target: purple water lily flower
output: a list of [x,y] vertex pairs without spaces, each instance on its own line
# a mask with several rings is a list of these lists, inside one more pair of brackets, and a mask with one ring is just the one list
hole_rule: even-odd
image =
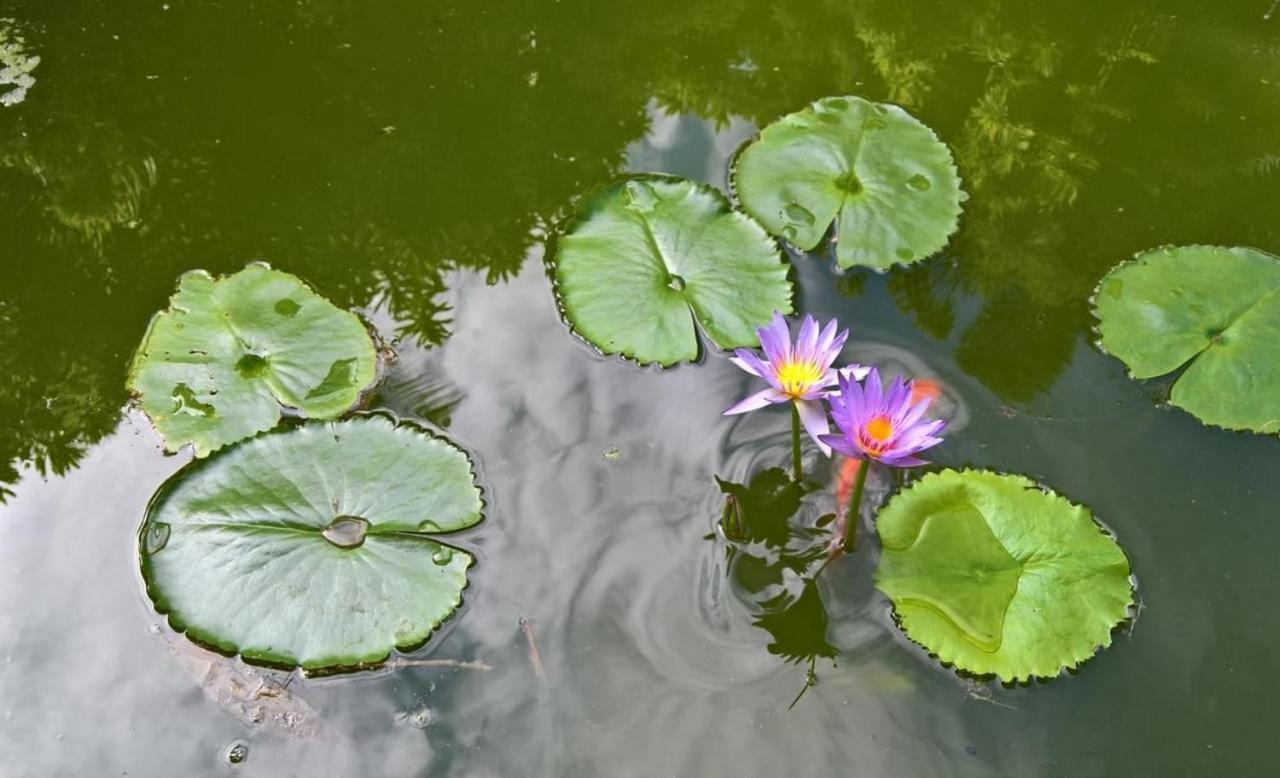
[[912,384],[898,375],[885,391],[878,370],[871,368],[866,378],[865,386],[860,386],[856,381],[842,375],[839,380],[839,392],[830,394],[828,398],[834,420],[841,433],[824,435],[824,440],[835,450],[847,456],[878,461],[894,467],[910,467],[927,464],[915,454],[941,443],[939,435],[946,425],[944,420],[921,420],[931,401],[930,396],[914,397]]
[[735,415],[759,409],[772,404],[794,403],[805,429],[826,455],[830,455],[830,447],[821,439],[830,429],[823,401],[837,384],[840,375],[860,378],[868,369],[855,365],[838,370],[831,368],[849,335],[847,329],[837,332],[838,323],[834,318],[819,330],[818,322],[810,315],[804,316],[794,346],[791,341],[788,326],[781,313],[775,311],[772,322],[756,330],[765,356],[764,361],[749,349],[737,349],[730,361],[745,371],[765,380],[770,384],[768,388],[750,395],[726,410],[723,415]]

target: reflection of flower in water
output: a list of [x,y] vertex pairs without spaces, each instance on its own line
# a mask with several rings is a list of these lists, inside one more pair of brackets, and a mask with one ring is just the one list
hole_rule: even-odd
[[0,18],[0,88],[9,87],[0,93],[0,106],[12,106],[22,102],[26,97],[28,91],[36,82],[31,74],[40,63],[40,58],[27,52],[24,38],[17,30],[14,19]]

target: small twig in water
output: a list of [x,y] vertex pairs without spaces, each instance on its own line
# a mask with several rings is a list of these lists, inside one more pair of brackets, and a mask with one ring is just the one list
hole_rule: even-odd
[[536,644],[532,628],[532,621],[522,616],[519,620],[520,627],[525,636],[527,641],[530,659],[533,666],[536,677],[545,682],[545,676],[542,662]]
[[805,684],[797,695],[788,707],[788,710],[792,710],[808,690],[817,684],[817,678],[815,670],[816,662],[816,656],[810,658],[809,668],[806,673]]

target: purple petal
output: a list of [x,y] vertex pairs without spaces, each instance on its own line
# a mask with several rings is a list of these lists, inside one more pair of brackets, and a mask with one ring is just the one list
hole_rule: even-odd
[[813,361],[815,356],[818,331],[816,320],[810,315],[806,314],[802,321],[796,341],[793,356],[796,361],[803,362]]
[[761,361],[755,353],[746,349],[739,349],[735,351],[736,357],[730,357],[730,361],[747,372],[751,373],[765,379],[774,389],[782,389],[776,377],[776,371],[772,366]]
[[818,337],[815,347],[815,354],[821,357],[831,350],[831,347],[834,341],[838,323],[834,318],[823,327],[821,332]]
[[895,467],[914,467],[929,464],[926,460],[911,456],[905,456],[903,457],[884,457],[879,460],[884,464]]
[[764,373],[760,368],[762,364],[757,356],[747,349],[740,348],[735,350],[735,355],[728,360],[746,372],[758,377],[764,377]]
[[854,363],[839,369],[840,374],[850,377],[851,379],[860,381],[867,377],[871,368],[860,364]]
[[828,434],[820,436],[820,442],[826,444],[832,450],[846,456],[861,459],[865,459],[865,454],[854,444],[847,439],[844,435],[836,434]]
[[769,324],[758,329],[757,332],[763,351],[770,362],[776,364],[786,361],[790,354],[789,330],[786,322],[781,313],[775,311],[773,318]]
[[865,379],[864,389],[865,399],[865,407],[869,409],[879,409],[883,400],[883,389],[878,369],[872,367],[868,372]]
[[768,405],[783,402],[787,397],[776,390],[769,388],[750,395],[724,411],[723,415],[734,415],[744,413],[762,408]]
[[830,456],[832,450],[820,437],[828,434],[830,429],[825,407],[821,401],[807,400],[800,400],[795,403],[802,423],[808,433],[826,456]]
[[897,422],[897,425],[902,428],[908,428],[915,424],[923,415],[931,403],[927,397],[914,404],[908,406]]
[[819,355],[821,364],[824,369],[829,368],[839,356],[849,335],[849,331],[845,329],[836,334],[832,341],[826,344],[824,348],[820,342],[820,348]]

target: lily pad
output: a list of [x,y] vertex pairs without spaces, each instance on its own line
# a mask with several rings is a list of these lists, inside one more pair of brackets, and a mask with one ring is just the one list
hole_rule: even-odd
[[1057,675],[1064,668],[1073,668],[1111,642],[1111,630],[1126,618],[1132,599],[1129,561],[1114,540],[1102,531],[1087,510],[1039,487],[1025,477],[985,472],[948,470],[928,475],[893,498],[876,519],[883,550],[875,585],[891,599],[903,631],[940,659],[974,675],[996,675],[1007,682]]
[[142,569],[150,596],[175,629],[204,644],[257,661],[311,669],[379,662],[393,649],[419,645],[459,606],[473,556],[432,536],[472,527],[481,520],[482,500],[467,455],[452,443],[417,427],[376,415],[335,422],[317,422],[264,434],[198,461],[166,482],[153,500],[139,534]]
[[960,182],[950,150],[929,128],[900,107],[851,97],[827,97],[766,127],[757,138],[740,152],[733,167],[732,185],[744,210],[772,232],[807,252],[816,248],[834,221],[836,258],[840,267],[865,266],[880,270],[925,259],[942,249],[958,225],[962,197]]
[[1270,433],[1280,432],[1280,258],[1255,249],[1187,246],[1154,249],[1116,267],[1102,280],[1094,297],[1102,348],[1126,363],[1134,379],[1152,378],[1187,366],[1172,388],[1170,401],[1207,423],[1230,429]]
[[132,363],[127,384],[171,451],[192,443],[198,457],[274,426],[280,420],[282,404],[312,418],[335,418],[351,408],[376,378],[377,358],[374,344],[360,319],[316,294],[298,278],[257,262],[234,274],[217,279],[202,270],[184,273],[168,310],[155,315]]
[[756,328],[768,322],[775,310],[790,313],[792,288],[777,245],[757,223],[733,209],[718,190],[683,179],[661,176],[635,176],[616,183],[587,197],[556,245],[552,269],[564,316],[578,334],[605,354],[619,354],[644,363],[672,364],[695,359],[699,352],[694,320],[710,340],[721,349],[758,346]]

